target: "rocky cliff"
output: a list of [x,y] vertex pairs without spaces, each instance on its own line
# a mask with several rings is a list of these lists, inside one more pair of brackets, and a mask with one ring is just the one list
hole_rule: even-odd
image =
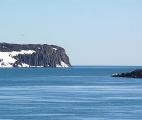
[[69,61],[69,58],[66,53],[64,49],[61,47],[55,45],[39,44],[14,44],[4,43],[0,43],[0,67],[70,67],[71,65]]

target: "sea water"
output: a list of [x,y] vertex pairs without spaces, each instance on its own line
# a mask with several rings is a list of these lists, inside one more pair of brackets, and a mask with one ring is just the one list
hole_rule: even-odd
[[95,67],[91,66],[85,67],[77,66],[79,67],[63,68],[4,68],[0,69],[0,120],[142,120],[142,79],[126,78],[115,78],[111,77],[111,74],[131,71],[135,69],[142,68],[140,67],[107,67],[97,66]]

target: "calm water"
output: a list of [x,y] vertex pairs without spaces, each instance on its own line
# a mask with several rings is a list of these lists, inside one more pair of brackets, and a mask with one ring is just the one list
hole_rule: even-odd
[[112,78],[110,74],[117,72],[128,72],[139,67],[71,67],[73,68],[61,69],[54,69],[36,68],[32,69],[30,68],[4,69],[0,69],[0,120],[142,120],[142,79],[118,78]]

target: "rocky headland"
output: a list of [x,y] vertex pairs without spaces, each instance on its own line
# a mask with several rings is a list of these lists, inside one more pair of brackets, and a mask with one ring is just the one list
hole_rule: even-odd
[[39,44],[16,44],[4,43],[0,43],[0,67],[53,67],[70,67],[71,65],[69,59],[69,58],[66,53],[64,48],[55,45]]

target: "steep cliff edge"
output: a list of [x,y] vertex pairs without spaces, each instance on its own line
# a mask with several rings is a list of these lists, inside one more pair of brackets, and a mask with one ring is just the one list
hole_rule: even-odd
[[71,65],[69,59],[69,58],[66,53],[64,49],[64,48],[55,45],[39,44],[14,44],[4,43],[0,43],[0,67],[70,67]]

